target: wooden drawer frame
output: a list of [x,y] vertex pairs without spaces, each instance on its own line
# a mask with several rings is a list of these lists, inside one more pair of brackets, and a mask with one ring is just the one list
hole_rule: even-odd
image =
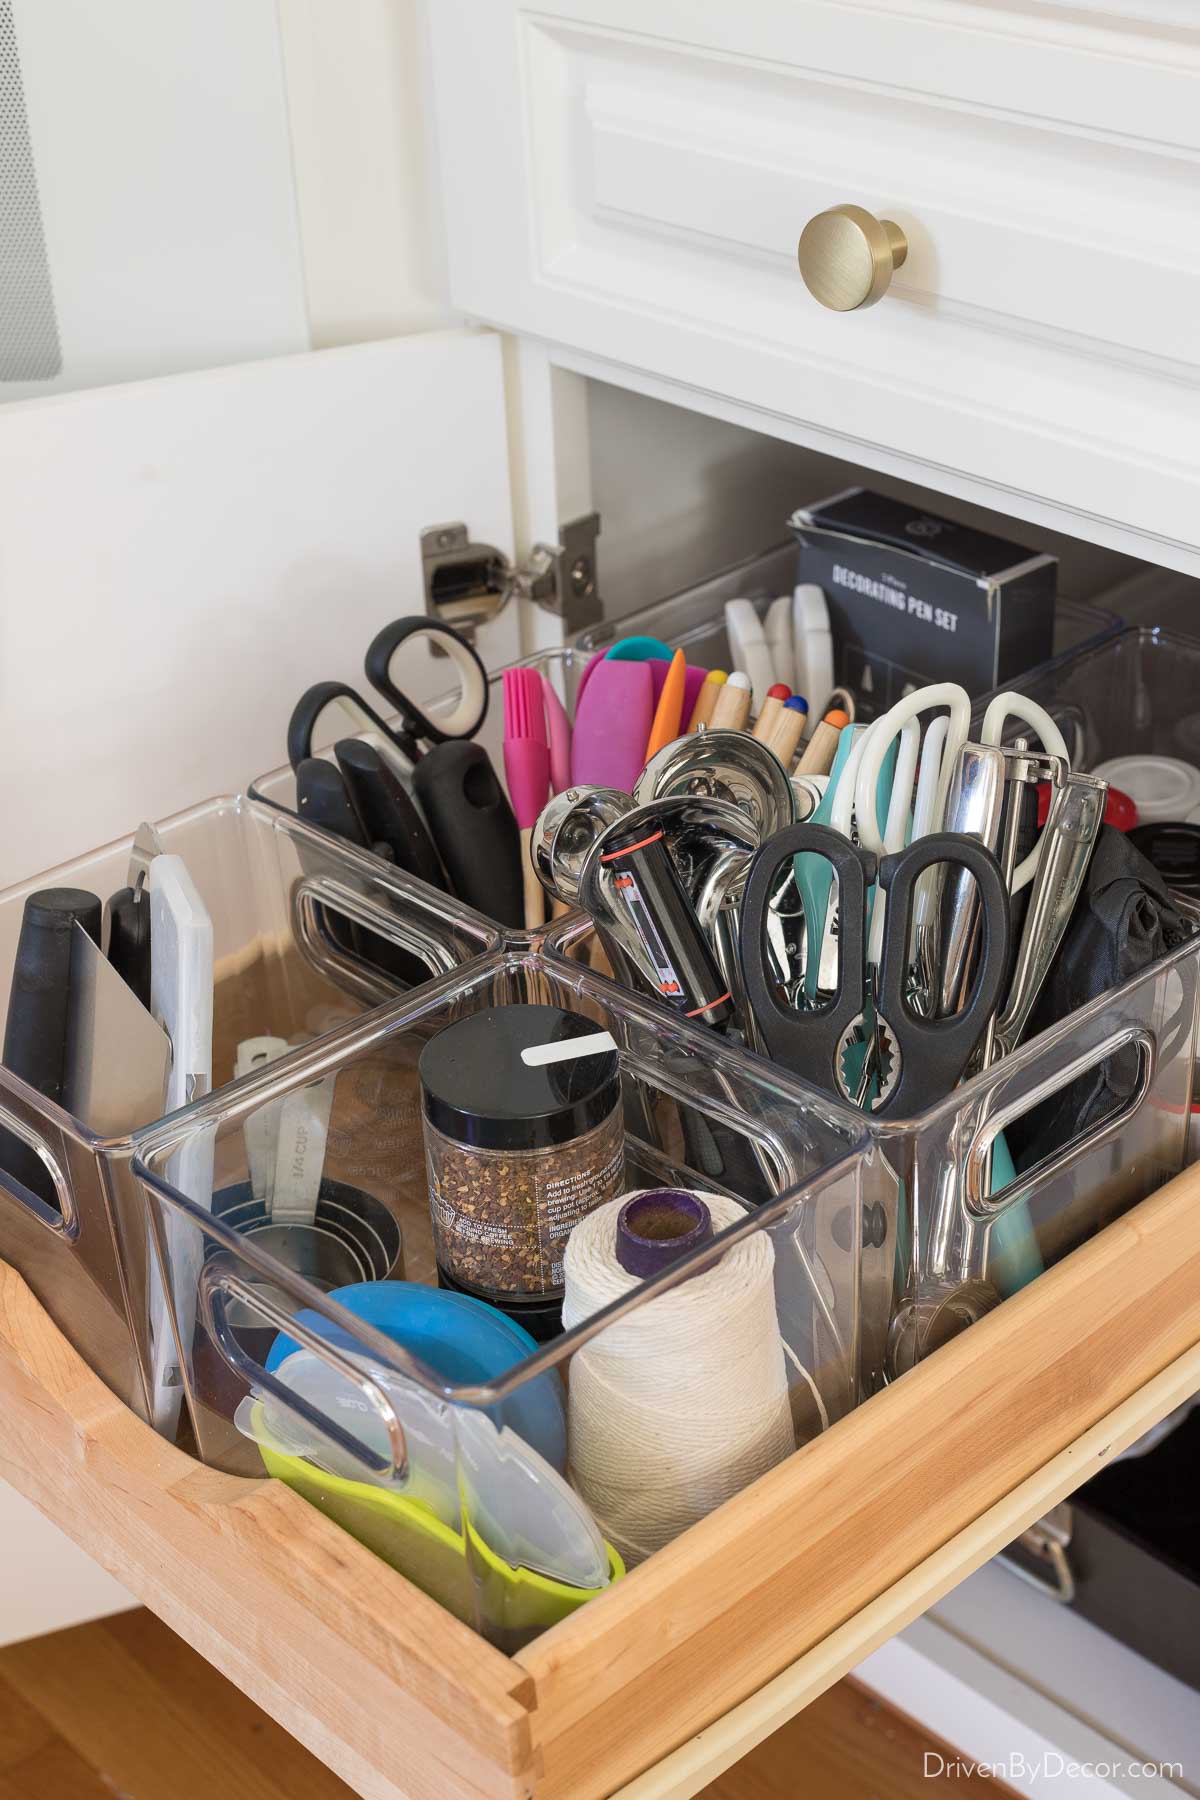
[[957,1340],[685,1534],[613,1589],[509,1659],[484,1642],[280,1484],[211,1472],[163,1441],[114,1398],[50,1322],[19,1277],[0,1266],[0,1472],[181,1635],[370,1800],[519,1795],[543,1797],[690,1794],[1095,1471],[1200,1383],[1200,1166],[1171,1183]]

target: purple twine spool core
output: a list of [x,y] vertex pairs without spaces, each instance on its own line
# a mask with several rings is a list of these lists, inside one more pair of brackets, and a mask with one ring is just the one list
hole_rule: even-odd
[[623,1269],[640,1279],[652,1277],[687,1253],[710,1240],[712,1236],[711,1214],[705,1202],[690,1191],[664,1188],[645,1191],[624,1202],[617,1216],[616,1257]]

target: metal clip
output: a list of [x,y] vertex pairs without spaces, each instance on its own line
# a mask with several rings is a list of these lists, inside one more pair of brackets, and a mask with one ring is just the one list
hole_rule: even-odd
[[164,854],[164,847],[157,830],[151,823],[144,821],[137,828],[131,849],[127,875],[127,886],[133,889],[136,901],[140,901],[143,887],[148,878],[151,862],[159,855]]
[[[1062,1605],[1070,1605],[1075,1597],[1076,1585],[1068,1554],[1073,1534],[1073,1512],[1069,1503],[1063,1501],[1031,1526],[999,1554],[999,1558],[1012,1572]],[[1022,1555],[1030,1561],[1021,1561]]]

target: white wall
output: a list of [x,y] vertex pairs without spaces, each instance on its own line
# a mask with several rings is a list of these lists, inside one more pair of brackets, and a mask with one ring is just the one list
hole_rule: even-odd
[[[10,775],[0,851],[0,887],[27,878],[214,794],[236,792],[286,760],[287,723],[299,695],[319,679],[362,684],[365,648],[383,624],[425,608],[419,533],[429,525],[464,517],[486,542],[512,553],[512,515],[500,342],[494,334],[450,330],[0,407],[0,760]],[[479,632],[480,653],[499,667],[519,651],[517,609],[511,607]],[[422,673],[436,693],[446,674],[430,662]]]
[[[277,0],[252,0],[112,0],[100,9],[75,0],[24,0],[30,63],[26,85],[40,142],[51,145],[44,199],[50,249],[78,273],[75,287],[62,293],[64,334],[77,313],[91,333],[56,387],[70,387],[301,349],[340,345],[425,330],[447,322],[422,92],[420,4],[411,0]],[[9,1487],[0,1481],[0,1644],[78,1623],[133,1603],[123,1589]],[[168,324],[158,342],[147,328],[147,292],[113,335],[88,301],[89,257],[117,283],[132,278],[143,254],[166,253],[157,210],[170,188],[172,146],[181,140],[205,211],[188,215],[176,186],[173,225],[185,256],[202,260],[161,307]],[[129,825],[136,814],[159,805],[144,789],[119,801],[120,820],[88,816],[96,795],[74,793],[75,819],[47,820],[63,809],[23,799],[28,836],[15,832],[11,809],[3,879],[11,879]],[[82,585],[60,599],[78,610],[75,673],[48,656],[33,681],[54,722],[56,748],[88,759],[87,596]],[[134,161],[105,204],[120,205],[121,231],[97,235],[102,215],[72,221],[59,196],[75,168],[102,183],[107,162],[127,150]],[[24,606],[12,580],[16,549],[0,521],[0,695],[9,682],[30,683],[14,650]],[[265,203],[268,210],[251,229],[259,261],[274,245],[294,259],[273,299],[258,281],[231,282],[240,222]],[[97,69],[135,66],[140,55],[151,72],[150,96],[161,108],[155,157],[147,157],[137,108],[113,99],[119,84],[96,80]],[[162,627],[184,640],[220,602],[220,582],[183,617],[179,587],[164,569]],[[181,756],[158,755],[152,782],[181,783],[169,806],[227,783],[225,772],[180,768]],[[416,536],[404,543],[391,598],[380,598],[381,614],[413,607]],[[485,435],[495,451],[495,479],[507,492],[502,440],[492,406]],[[65,15],[78,5],[92,38],[87,56]],[[478,516],[471,521],[505,543],[508,527]],[[214,308],[214,282],[219,279],[237,305]],[[381,429],[375,454],[382,468],[395,467]],[[296,681],[285,651],[282,706]],[[205,220],[219,229],[205,269]],[[403,416],[397,422],[411,451],[420,439]],[[65,716],[84,722],[76,740],[60,729]],[[272,684],[281,674],[268,652],[262,670]],[[114,517],[111,535],[132,547],[139,533],[122,534]],[[219,104],[204,106],[209,81],[216,81]],[[438,517],[462,507],[430,499]],[[79,129],[60,129],[65,104]],[[130,356],[124,342],[133,326],[140,332]],[[30,385],[21,394],[43,396],[48,384]],[[65,40],[73,45],[69,60],[54,53]],[[267,762],[283,755],[273,736]],[[303,264],[295,259],[298,218]],[[243,134],[229,131],[230,108]],[[197,494],[198,524],[208,509]],[[84,130],[91,108],[103,115]],[[219,141],[205,145],[206,125]]]

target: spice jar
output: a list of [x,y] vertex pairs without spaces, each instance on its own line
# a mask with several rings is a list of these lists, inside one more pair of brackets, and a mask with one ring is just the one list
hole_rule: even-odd
[[560,1330],[564,1248],[572,1228],[585,1215],[623,1191],[624,1141],[619,1060],[612,1038],[588,1018],[553,1006],[513,1005],[477,1012],[445,1028],[423,1048],[419,1065],[434,1241],[441,1283],[491,1301],[543,1340]]

